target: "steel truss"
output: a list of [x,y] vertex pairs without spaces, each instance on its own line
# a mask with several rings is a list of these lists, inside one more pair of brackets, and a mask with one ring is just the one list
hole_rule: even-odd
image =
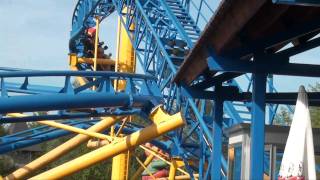
[[[227,166],[225,158],[221,152],[224,137],[222,129],[241,122],[252,121],[252,134],[260,134],[252,137],[252,156],[259,171],[252,172],[253,177],[257,177],[263,173],[263,155],[263,129],[264,124],[255,120],[265,118],[264,108],[266,103],[277,104],[293,104],[296,94],[291,93],[283,94],[278,93],[273,85],[272,76],[267,76],[267,72],[258,73],[252,72],[252,67],[259,66],[263,71],[263,64],[258,65],[253,62],[236,62],[231,59],[217,57],[208,47],[209,56],[208,60],[209,70],[215,72],[225,72],[212,77],[201,76],[190,85],[172,83],[177,71],[183,63],[185,57],[198,39],[203,28],[199,23],[200,19],[206,19],[202,11],[202,6],[209,6],[205,0],[198,1],[198,7],[196,1],[160,0],[79,0],[73,15],[70,45],[70,53],[76,53],[80,58],[83,54],[83,45],[80,40],[84,37],[84,30],[94,26],[94,17],[99,16],[101,20],[116,10],[130,37],[138,60],[142,65],[146,76],[114,73],[106,73],[82,71],[78,72],[12,72],[0,73],[1,83],[0,113],[5,114],[0,121],[4,122],[15,122],[28,120],[81,118],[111,115],[126,115],[147,113],[156,105],[164,101],[165,109],[172,113],[182,111],[188,125],[167,135],[174,144],[170,148],[170,155],[182,158],[191,177],[196,173],[200,175],[199,179],[206,179],[214,175],[218,178],[227,174]],[[64,76],[65,84],[62,88],[30,85],[27,80],[32,77],[43,77],[46,76]],[[17,112],[17,107],[20,112],[44,111],[59,110],[58,115],[29,116],[25,118],[15,118],[4,116],[9,112]],[[308,42],[307,47],[295,47],[279,53],[281,57],[305,51],[305,48],[318,46],[319,38]],[[113,91],[112,81],[125,80],[128,86],[124,92],[117,93]],[[272,73],[282,74],[299,73],[291,71],[298,68],[292,65],[275,68]],[[90,81],[85,85],[75,88],[71,82],[71,78],[77,76],[85,77]],[[277,112],[278,105],[270,105],[268,124],[272,124]],[[312,66],[306,66],[301,71],[309,70],[309,76],[319,76],[318,67]],[[242,87],[233,79],[241,76],[246,77],[247,87]],[[6,80],[13,77],[25,78],[23,83],[10,83]],[[38,98],[37,106],[31,106],[26,102],[33,98]],[[85,63],[78,65],[78,70],[85,70],[92,69]],[[26,96],[8,97],[10,93],[17,93],[30,94]],[[87,108],[87,112],[69,111],[78,108]],[[319,94],[314,94],[314,103],[319,104]],[[276,1],[280,3],[300,3],[300,1]],[[195,16],[191,15],[190,8],[196,7]],[[56,105],[52,107],[52,99],[60,100]],[[191,164],[189,160],[198,162],[197,166]],[[72,98],[69,105],[65,97]],[[241,54],[247,50],[238,50]],[[91,90],[94,86],[99,87],[95,90]],[[215,157],[222,157],[218,162]],[[252,77],[245,73],[253,73]],[[210,14],[215,13],[210,8]],[[253,152],[261,152],[255,155]],[[230,67],[231,63],[236,65]],[[134,26],[134,31],[130,28]],[[291,112],[291,107],[287,106]]]

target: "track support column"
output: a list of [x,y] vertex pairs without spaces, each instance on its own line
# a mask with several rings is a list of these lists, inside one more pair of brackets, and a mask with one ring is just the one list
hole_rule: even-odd
[[220,180],[221,178],[221,172],[222,164],[221,166],[222,146],[222,132],[223,112],[223,103],[222,94],[221,88],[222,88],[221,84],[216,86],[215,85],[216,99],[214,105],[214,110],[213,129],[213,140],[212,145],[213,143],[212,158],[211,175],[211,179]]
[[250,159],[250,179],[263,179],[264,169],[264,146],[265,136],[264,138],[265,132],[265,105],[266,83],[266,78],[267,78],[266,74],[254,73],[253,76],[253,86],[252,113],[251,130]]

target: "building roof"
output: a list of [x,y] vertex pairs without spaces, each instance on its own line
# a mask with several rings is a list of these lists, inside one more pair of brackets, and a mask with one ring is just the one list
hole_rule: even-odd
[[294,6],[273,4],[271,0],[223,0],[219,6],[216,12],[205,28],[200,38],[186,58],[175,78],[175,82],[179,83],[183,82],[189,84],[200,75],[205,72],[208,67],[206,61],[208,55],[206,50],[208,46],[212,47],[217,55],[224,56],[231,56],[239,59],[250,56],[254,53],[264,51],[274,51],[278,50],[291,42],[297,44],[302,41],[305,41],[315,36],[319,31],[320,27],[320,23],[315,23],[320,17],[320,7]]

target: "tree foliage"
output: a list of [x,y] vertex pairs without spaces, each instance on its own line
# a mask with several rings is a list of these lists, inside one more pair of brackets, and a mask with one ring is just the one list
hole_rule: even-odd
[[[315,128],[320,128],[320,107],[311,106],[310,109],[310,114],[312,123],[312,127]],[[320,83],[317,82],[315,85],[309,85],[309,91],[314,92],[320,92]]]
[[290,114],[286,108],[282,107],[281,106],[280,111],[275,118],[274,123],[276,125],[283,125],[290,126],[292,119],[290,115]]
[[[288,110],[282,107],[276,117],[274,121],[274,124],[279,125],[290,125],[291,121],[292,121],[292,117],[288,111]],[[314,128],[320,128],[320,107],[313,106],[309,106],[311,121],[313,129]],[[320,92],[320,83],[316,83],[315,85],[309,85],[308,92]]]
[[[65,179],[76,180],[97,179],[106,179],[105,177],[111,174],[111,166],[110,159],[106,161],[102,162],[91,167],[74,174],[71,176],[65,178]],[[84,143],[72,151],[71,151],[60,158],[56,161],[48,165],[45,169],[41,170],[42,171],[51,169],[71,160],[76,158],[91,151],[93,149],[89,149],[86,147],[86,143]],[[66,137],[61,138],[42,144],[42,148],[45,154],[46,153],[63,143],[70,139],[70,135]]]

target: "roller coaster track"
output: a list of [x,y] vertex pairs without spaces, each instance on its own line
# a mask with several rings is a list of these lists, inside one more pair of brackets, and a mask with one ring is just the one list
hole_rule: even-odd
[[[138,114],[144,116],[155,106],[162,102],[159,91],[156,87],[156,83],[154,78],[150,76],[109,72],[93,72],[59,71],[22,71],[18,69],[6,69],[0,73],[1,79],[1,93],[0,100],[3,104],[1,111],[3,115],[1,118],[1,123],[8,123],[45,120],[61,120],[66,119],[65,123],[71,125],[82,128],[86,128],[98,121],[91,121],[67,120],[70,119],[80,119],[92,117],[128,115]],[[0,153],[4,153],[60,137],[71,133],[66,131],[44,126],[37,128],[8,136],[1,137],[0,149]],[[32,80],[39,77],[46,78],[49,83],[51,78],[59,77],[65,80],[62,87],[47,85],[36,85],[32,84]],[[127,89],[123,92],[115,92],[111,83],[115,80],[121,80],[127,82]],[[71,82],[74,77],[80,77],[95,78],[95,80],[81,86],[74,86]],[[8,114],[14,112],[28,112],[29,115],[21,117],[13,117]],[[38,111],[58,111],[58,113],[53,113],[39,114]],[[84,107],[80,107],[79,103],[89,104]],[[74,108],[82,108],[80,111],[74,111]],[[93,85],[97,87],[96,90],[92,90]]]
[[[204,101],[195,102],[192,98],[181,99],[179,87],[170,83],[176,73],[179,66],[182,62],[186,53],[192,46],[199,36],[200,30],[181,4],[177,1],[146,1],[142,3],[139,1],[130,1],[129,4],[124,1],[113,1],[116,10],[122,18],[122,22],[130,34],[131,40],[137,55],[138,60],[144,65],[143,70],[147,73],[152,75],[158,78],[158,84],[166,101],[166,110],[170,112],[179,111],[181,106],[185,111],[185,116],[190,125],[189,132],[184,132],[188,136],[182,138],[183,131],[177,132],[175,143],[176,145],[176,153],[182,157],[187,162],[188,157],[185,155],[195,152],[195,148],[186,147],[183,149],[184,144],[187,144],[186,139],[187,141],[195,131],[199,139],[203,139],[202,143],[210,144],[212,137],[209,129],[210,125],[206,125],[204,111],[199,112],[196,103],[202,102],[202,109],[205,109]],[[133,32],[128,29],[135,23],[135,29]],[[195,116],[199,122],[194,122]],[[194,141],[188,144],[198,144]],[[191,168],[189,168],[189,173],[192,174]],[[173,12],[170,8],[176,8]],[[210,116],[206,116],[207,122]],[[193,113],[193,118],[189,115]],[[204,162],[204,159],[198,162]],[[202,135],[204,131],[205,136]],[[209,152],[204,154],[210,154]],[[225,159],[223,164],[225,165]],[[239,119],[237,115],[237,120]],[[201,128],[199,128],[199,123]]]
[[[210,168],[205,172],[204,162],[208,162],[207,166],[211,167],[212,136],[213,102],[198,98],[189,92],[188,87],[171,83],[185,57],[199,37],[202,29],[198,25],[198,20],[201,15],[201,7],[195,19],[190,15],[189,8],[194,1],[166,0],[79,0],[73,13],[71,37],[69,44],[70,52],[82,57],[84,53],[84,46],[81,40],[85,36],[84,32],[87,28],[95,26],[94,17],[99,16],[101,20],[105,18],[116,10],[129,36],[136,53],[137,60],[143,65],[143,70],[146,75],[137,75],[106,72],[89,72],[84,70],[92,69],[85,63],[80,63],[77,68],[84,71],[74,72],[49,72],[33,71],[25,72],[13,71],[0,73],[1,81],[0,113],[4,114],[12,112],[60,111],[58,114],[36,115],[25,117],[10,117],[5,115],[1,117],[1,123],[32,121],[42,120],[69,119],[96,117],[111,115],[117,115],[148,114],[153,107],[164,102],[166,111],[172,113],[182,111],[187,122],[187,126],[168,134],[174,145],[170,150],[171,156],[178,156],[182,158],[190,175],[196,172],[204,175],[204,179],[210,175]],[[48,126],[43,126],[36,131],[32,130],[30,142],[11,136],[2,138],[2,143],[9,142],[14,145],[0,146],[0,152],[5,152],[66,135],[67,131],[47,130]],[[245,121],[250,121],[250,104],[243,103],[225,102],[224,107],[226,113],[224,125],[226,127]],[[58,87],[31,85],[28,80],[33,77],[55,77],[57,76],[64,77],[64,87]],[[125,80],[128,86],[124,92],[114,92],[112,85],[113,80]],[[71,83],[72,77],[84,77],[89,80],[84,86],[76,87]],[[65,123],[86,129],[89,124],[95,122],[77,122],[77,124],[70,120]],[[234,80],[224,85],[234,87],[238,92],[243,90]],[[225,158],[221,157],[223,167],[222,171],[225,176],[227,172]],[[20,78],[24,80],[20,83],[8,82],[9,78]],[[189,159],[196,159],[199,164],[197,168],[189,163]],[[37,105],[31,106],[29,102],[34,98],[38,99]],[[246,91],[250,90],[251,81],[248,77],[249,84]],[[29,94],[15,97],[15,93]],[[78,108],[85,109],[85,111],[71,111]],[[272,107],[273,111],[273,118],[275,114],[276,107]],[[91,90],[94,86],[99,87],[95,90]],[[275,91],[271,83],[271,90]],[[20,145],[15,145],[19,140]],[[134,30],[130,29],[134,25]]]
[[[3,103],[0,112],[3,113],[49,111],[57,110],[61,112],[57,115],[31,116],[20,118],[12,118],[4,116],[1,119],[2,123],[23,121],[23,119],[29,119],[29,121],[43,119],[55,119],[80,118],[110,115],[132,114],[137,112],[141,109],[149,109],[158,104],[162,101],[155,83],[155,79],[150,76],[109,72],[59,71],[30,71],[4,72],[0,73],[1,78],[1,103]],[[56,87],[44,90],[37,86],[33,86],[28,83],[33,79],[38,77],[46,78],[61,77],[64,79],[64,85],[60,89]],[[71,82],[73,77],[80,77],[95,78],[95,80],[76,88]],[[128,85],[124,92],[115,92],[111,83],[115,80],[124,80]],[[91,112],[90,111],[78,113],[68,112],[66,111],[75,108],[87,109],[96,108],[96,110]],[[9,80],[15,78],[19,78],[23,80],[18,86],[17,83],[10,83]],[[30,103],[33,99],[37,99],[36,103]],[[98,88],[95,90],[89,89],[94,86]],[[103,111],[100,107],[104,107]]]

